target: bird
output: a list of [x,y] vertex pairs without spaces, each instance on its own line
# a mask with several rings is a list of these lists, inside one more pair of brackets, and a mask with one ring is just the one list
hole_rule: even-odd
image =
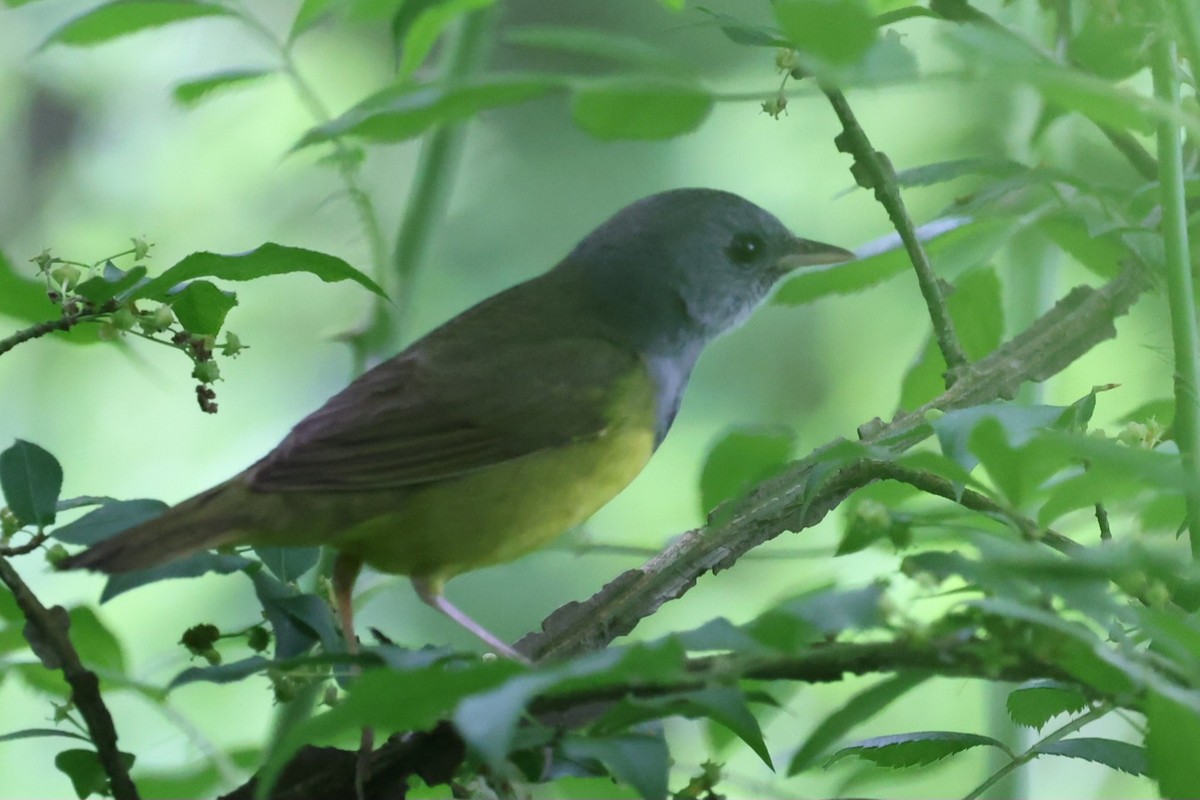
[[668,435],[696,361],[709,341],[742,323],[783,277],[797,268],[851,260],[850,250],[794,236],[777,217],[733,192],[686,187],[650,195],[621,209],[581,240],[554,268],[479,302],[366,372],[305,418],[266,456],[231,478],[65,560],[59,568],[117,573],[150,568],[201,550],[232,545],[329,546],[336,552],[332,573],[334,602],[348,651],[357,652],[352,606],[353,588],[363,566],[408,577],[420,599],[467,629],[500,655],[525,662],[524,657],[445,598],[445,582],[463,572],[515,559],[582,523],[629,484]]

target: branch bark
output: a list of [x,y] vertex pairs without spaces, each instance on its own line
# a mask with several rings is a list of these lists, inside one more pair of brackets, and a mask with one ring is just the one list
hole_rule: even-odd
[[49,650],[72,691],[71,700],[84,720],[102,766],[108,777],[115,800],[138,800],[139,795],[119,751],[116,727],[99,691],[99,680],[95,673],[84,667],[68,636],[62,608],[47,609],[32,592],[6,558],[0,557],[0,580],[8,587],[29,625],[34,628],[40,641],[36,651],[43,645]]

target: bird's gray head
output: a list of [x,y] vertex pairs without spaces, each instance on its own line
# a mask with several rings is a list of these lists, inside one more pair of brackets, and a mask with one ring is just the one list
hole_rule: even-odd
[[847,250],[795,237],[773,214],[732,193],[707,189],[680,189],[653,195],[625,207],[582,240],[557,269],[582,275],[600,313],[645,353],[667,356],[700,349],[707,341],[742,322],[766,297],[779,277],[800,266],[845,261],[853,256]]

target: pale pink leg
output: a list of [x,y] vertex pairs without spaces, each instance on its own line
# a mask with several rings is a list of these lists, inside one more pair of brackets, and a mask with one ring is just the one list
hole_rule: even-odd
[[[352,598],[354,585],[362,566],[362,561],[344,553],[339,553],[334,564],[332,579],[335,602],[348,654],[359,653],[359,644],[354,628]],[[364,797],[364,788],[369,766],[369,761],[373,748],[373,729],[365,726],[361,733],[360,744],[355,773],[355,785],[356,797],[360,800]],[[356,665],[352,670],[356,673],[360,671]]]
[[498,654],[516,662],[527,665],[533,664],[529,659],[512,648],[447,600],[442,593],[440,583],[424,578],[412,577],[411,582],[417,594],[423,602],[442,613],[476,636]]

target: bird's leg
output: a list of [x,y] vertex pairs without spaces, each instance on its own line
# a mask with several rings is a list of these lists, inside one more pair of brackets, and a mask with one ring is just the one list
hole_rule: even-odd
[[411,582],[417,594],[423,602],[442,613],[479,638],[499,655],[528,666],[533,664],[528,658],[515,650],[446,599],[442,593],[441,582],[425,578],[412,577]]
[[[362,560],[344,553],[338,553],[334,563],[332,579],[335,602],[343,635],[345,640],[347,652],[355,656],[359,651],[359,644],[354,628],[352,597],[354,585],[362,566]],[[355,789],[357,800],[363,800],[370,756],[373,750],[373,729],[365,726],[361,732],[360,745],[355,772]],[[352,672],[356,674],[362,670],[358,665],[353,665]]]

